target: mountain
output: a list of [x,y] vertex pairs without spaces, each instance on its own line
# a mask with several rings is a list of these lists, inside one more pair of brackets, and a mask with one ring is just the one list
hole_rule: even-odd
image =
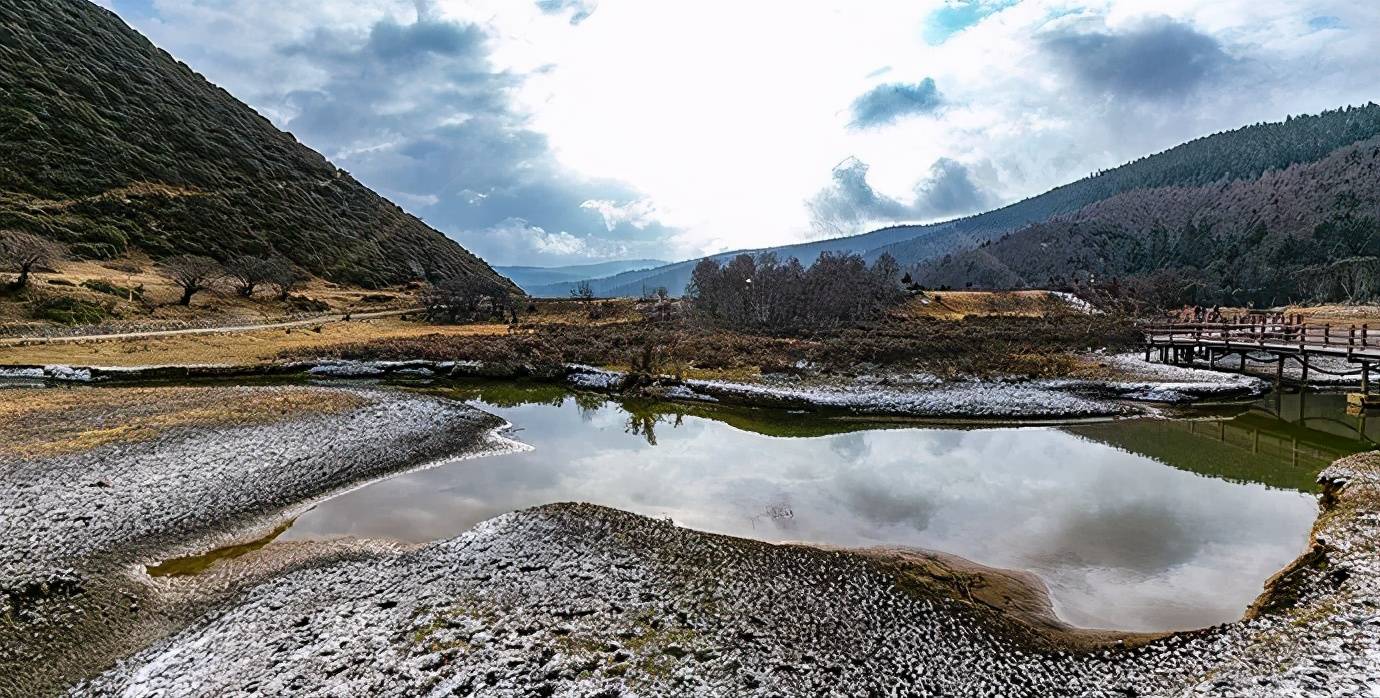
[[603,277],[617,274],[627,271],[638,271],[668,265],[666,261],[658,260],[644,259],[642,260],[622,260],[588,264],[551,267],[523,266],[495,266],[495,271],[509,278],[525,291],[532,293],[534,289],[546,285],[575,282],[585,279]]
[[1342,147],[1320,160],[1265,172],[1258,177],[1198,186],[1168,186],[1127,191],[1086,207],[1070,215],[1035,224],[980,247],[922,264],[915,274],[917,281],[928,286],[1019,288],[1029,286],[1054,287],[1097,280],[1126,289],[1133,295],[1172,306],[1180,303],[1273,305],[1296,300],[1370,300],[1380,293],[1380,136]]
[[311,272],[337,282],[374,287],[430,276],[470,275],[508,284],[479,258],[377,194],[125,25],[117,16],[85,0],[5,0],[0,3],[0,228],[21,229],[67,243],[77,256],[106,259],[135,247],[157,258],[183,253],[202,254],[225,260],[238,254],[281,254]]
[[[859,235],[770,248],[729,252],[712,256],[722,260],[740,254],[774,253],[780,258],[795,256],[807,265],[823,251],[858,253],[871,260],[886,252],[908,267],[981,245],[1027,226],[1072,214],[1088,206],[1130,191],[1168,187],[1195,187],[1255,180],[1265,173],[1320,160],[1341,147],[1380,135],[1380,105],[1368,104],[1273,122],[1256,124],[1196,139],[1162,152],[1102,172],[993,211],[935,224],[894,226]],[[629,272],[590,281],[592,287],[599,295],[634,295],[643,287],[666,286],[674,292],[682,291],[697,260],[691,260],[649,270]],[[539,288],[539,294],[564,295],[569,289],[559,285]]]

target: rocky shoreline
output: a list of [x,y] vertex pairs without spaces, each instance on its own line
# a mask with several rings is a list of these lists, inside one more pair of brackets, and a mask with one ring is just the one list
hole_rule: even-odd
[[[148,642],[171,623],[146,587],[127,578],[128,573],[165,557],[218,547],[256,530],[271,529],[323,497],[361,483],[443,458],[499,452],[516,446],[498,434],[503,420],[452,401],[380,391],[348,390],[354,402],[341,413],[285,414],[268,423],[176,426],[132,441],[113,440],[68,453],[0,455],[0,658],[0,694],[29,695],[53,676],[82,674]],[[301,387],[204,387],[198,400],[209,406],[245,395],[260,399],[289,391],[337,397],[341,391]],[[91,414],[89,435],[122,428],[136,405],[129,404],[108,415]],[[156,404],[138,421],[158,422]]]
[[1273,580],[1248,617],[1237,623],[1160,637],[1104,637],[1088,643],[1061,642],[1004,613],[943,587],[909,582],[902,570],[926,571],[905,558],[763,543],[689,531],[661,521],[588,505],[553,505],[498,517],[453,540],[403,552],[372,551],[352,559],[309,564],[244,591],[232,606],[121,662],[97,679],[74,688],[73,695],[115,695],[127,690],[173,694],[445,695],[883,695],[902,685],[912,695],[1224,695],[1366,695],[1380,687],[1375,670],[1380,664],[1380,456],[1369,454],[1340,461],[1321,475],[1328,489],[1309,553]]
[[15,380],[106,383],[292,376],[333,379],[533,378],[594,392],[642,396],[671,401],[723,403],[742,406],[836,410],[860,415],[934,419],[1059,420],[1126,417],[1154,414],[1154,405],[1181,404],[1204,399],[1234,399],[1260,396],[1270,385],[1260,378],[1194,368],[1145,364],[1129,354],[1097,358],[1109,376],[1048,379],[970,377],[946,380],[926,373],[860,375],[852,377],[821,376],[805,369],[793,374],[766,375],[754,381],[686,379],[665,375],[634,374],[572,363],[554,371],[511,365],[493,365],[475,361],[355,361],[337,360],[249,365],[197,365],[122,367],[16,366],[0,368],[0,378]]

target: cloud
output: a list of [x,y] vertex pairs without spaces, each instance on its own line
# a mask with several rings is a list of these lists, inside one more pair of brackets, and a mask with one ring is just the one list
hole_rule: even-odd
[[905,202],[877,192],[867,181],[868,165],[855,158],[849,158],[834,168],[831,184],[807,201],[814,229],[818,234],[836,236],[859,232],[868,225],[902,222],[914,222],[983,211],[997,202],[992,194],[975,182],[968,167],[950,158],[941,158],[932,164],[927,177],[915,185],[911,201]]
[[1233,61],[1216,38],[1200,32],[1189,25],[1163,17],[1144,20],[1130,29],[1114,33],[1104,31],[1080,32],[1065,29],[1041,37],[1041,47],[1068,69],[1077,82],[1091,91],[1110,95],[1154,100],[1183,97],[1207,82]]
[[589,200],[580,204],[581,208],[597,211],[602,215],[607,231],[613,231],[621,224],[626,223],[638,229],[644,229],[655,224],[659,213],[655,203],[645,198],[622,205],[610,200]]
[[543,12],[549,14],[559,14],[570,13],[570,24],[578,25],[590,16],[597,8],[598,0],[537,0],[536,5]]
[[909,115],[932,112],[940,106],[941,98],[933,79],[927,77],[917,84],[890,83],[877,86],[855,99],[851,106],[852,120],[850,127],[857,129],[875,127],[893,123],[900,118]]
[[278,48],[279,56],[304,63],[325,76],[315,87],[285,93],[281,102],[286,127],[360,178],[425,211],[426,220],[497,264],[566,263],[613,257],[625,249],[662,252],[664,240],[675,232],[657,221],[657,207],[637,190],[618,182],[585,178],[561,168],[545,136],[527,126],[527,115],[512,106],[510,94],[524,78],[490,66],[487,33],[474,25],[428,18],[430,13],[419,13],[420,19],[408,25],[386,18],[361,31],[317,29],[301,39]]
[[992,195],[973,181],[970,171],[965,165],[949,158],[941,158],[932,165],[929,178],[917,185],[912,208],[924,218],[972,213],[987,209],[996,203]]

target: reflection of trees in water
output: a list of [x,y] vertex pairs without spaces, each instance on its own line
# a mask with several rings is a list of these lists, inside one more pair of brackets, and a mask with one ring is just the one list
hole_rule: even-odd
[[629,401],[622,404],[623,409],[627,412],[628,417],[625,427],[625,433],[642,436],[648,444],[653,446],[657,445],[655,429],[658,424],[665,423],[671,424],[673,428],[679,428],[683,423],[685,413],[671,405],[640,401]]
[[595,412],[605,405],[607,401],[605,397],[599,394],[583,392],[574,392],[573,397],[574,401],[582,421],[587,422],[591,420]]

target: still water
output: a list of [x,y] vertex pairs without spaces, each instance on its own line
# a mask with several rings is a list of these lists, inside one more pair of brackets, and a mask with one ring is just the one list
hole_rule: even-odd
[[614,402],[553,388],[474,385],[445,392],[508,419],[531,451],[451,463],[385,480],[328,501],[301,516],[280,538],[384,537],[417,542],[453,537],[481,520],[514,510],[553,502],[584,501],[671,519],[681,526],[769,541],[813,542],[839,546],[907,546],[945,551],[991,566],[1033,571],[1048,584],[1059,617],[1076,626],[1140,630],[1188,629],[1238,619],[1266,579],[1302,552],[1317,510],[1312,482],[1318,470],[1337,456],[1368,448],[1368,426],[1344,415],[1340,395],[1289,395],[1179,420],[1143,420],[1065,427],[951,428],[888,427],[775,411]]

